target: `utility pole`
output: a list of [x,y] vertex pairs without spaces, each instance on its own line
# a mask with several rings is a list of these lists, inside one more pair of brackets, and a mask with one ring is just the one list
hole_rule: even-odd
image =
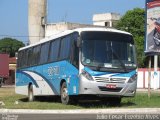
[[158,77],[158,55],[154,55],[154,89],[157,89],[157,85]]
[[150,98],[151,94],[151,90],[150,92],[151,86],[151,56],[149,56],[149,64],[148,77],[148,98]]

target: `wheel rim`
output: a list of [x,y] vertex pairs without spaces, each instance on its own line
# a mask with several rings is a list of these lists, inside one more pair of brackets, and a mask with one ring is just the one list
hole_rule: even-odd
[[29,100],[32,101],[33,99],[33,93],[31,89],[29,92]]
[[68,98],[68,92],[66,87],[65,86],[62,90],[62,98],[63,100],[67,100]]
[[64,104],[68,104],[70,100],[68,93],[67,87],[66,83],[63,83],[61,87],[61,102]]
[[34,100],[33,91],[32,85],[29,89],[28,96],[28,98],[30,102]]

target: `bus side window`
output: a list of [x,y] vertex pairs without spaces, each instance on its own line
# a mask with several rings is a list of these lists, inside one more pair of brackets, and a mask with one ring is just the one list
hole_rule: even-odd
[[32,65],[37,65],[39,61],[40,51],[40,45],[36,46],[33,48],[32,61],[31,60],[32,64],[31,62]]
[[49,60],[49,62],[53,62],[58,60],[58,56],[59,50],[60,40],[58,39],[53,41],[52,40],[50,47]]
[[49,42],[42,44],[41,46],[40,59],[39,63],[42,64],[47,63],[48,58],[49,46]]
[[22,63],[22,59],[23,61],[22,56],[23,58],[23,53],[22,52],[24,51],[20,51],[18,54],[18,62],[16,63],[18,63],[17,67],[20,68],[21,68],[23,64]]
[[25,49],[27,50],[24,50],[23,60],[22,64],[23,62],[23,67],[26,67],[27,65],[28,55],[29,49]]
[[71,54],[72,52],[71,57],[71,61],[74,66],[78,68],[79,68],[79,48],[77,46],[78,33],[74,33],[72,36],[72,50]]
[[61,42],[60,55],[60,60],[63,60],[69,58],[69,56],[71,48],[71,41],[70,36],[65,36],[67,37],[62,38]]
[[31,66],[31,62],[33,59],[32,58],[32,54],[33,50],[34,49],[30,48],[28,50],[28,55],[27,66]]

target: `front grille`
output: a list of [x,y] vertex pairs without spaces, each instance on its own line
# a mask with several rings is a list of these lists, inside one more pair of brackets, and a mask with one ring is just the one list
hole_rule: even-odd
[[99,89],[102,91],[115,92],[119,92],[123,89],[121,87],[113,88],[107,88],[103,86],[99,86]]
[[95,80],[98,81],[102,81],[109,82],[109,78],[101,77],[95,77]]
[[99,77],[94,77],[94,78],[97,82],[101,82],[112,83],[125,83],[126,79],[127,78],[113,78]]

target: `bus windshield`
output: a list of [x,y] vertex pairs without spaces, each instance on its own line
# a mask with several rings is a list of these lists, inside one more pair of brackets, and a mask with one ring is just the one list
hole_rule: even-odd
[[82,53],[81,60],[83,65],[86,66],[87,66],[94,70],[103,71],[109,71],[120,72],[118,71],[124,72],[128,72],[131,70],[136,69],[137,65],[136,64],[136,59],[134,42],[132,36],[128,34],[117,33],[113,32],[101,32],[95,31],[93,32],[84,32],[81,34],[82,42]]

